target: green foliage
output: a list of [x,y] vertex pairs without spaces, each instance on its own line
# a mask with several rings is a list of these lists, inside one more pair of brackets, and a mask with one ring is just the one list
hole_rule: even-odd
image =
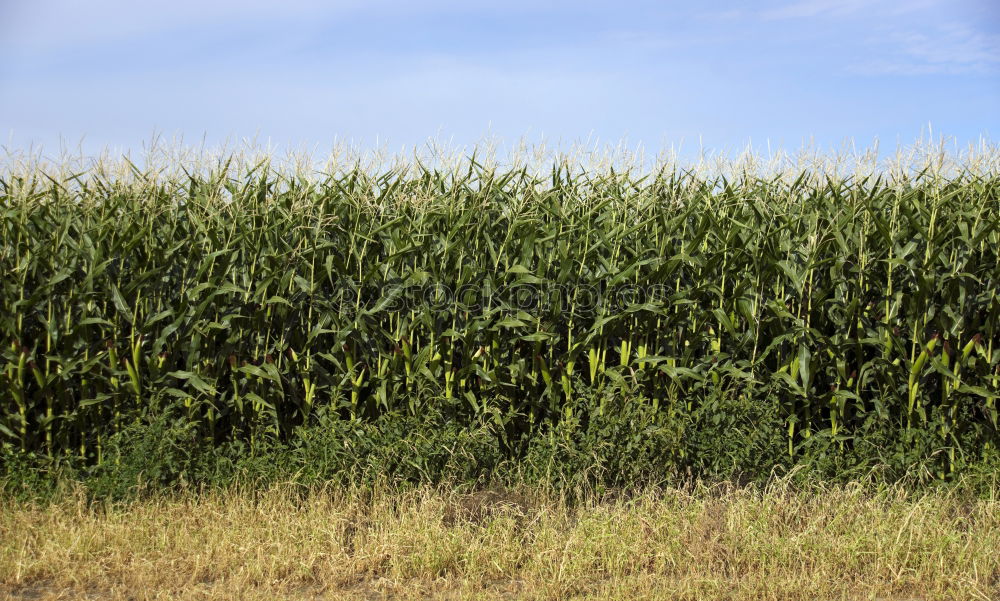
[[546,174],[487,168],[472,160],[444,172],[419,166],[379,173],[359,169],[305,178],[262,165],[237,173],[226,163],[212,173],[170,179],[135,170],[127,179],[98,169],[64,178],[36,172],[0,176],[0,301],[0,436],[10,453],[93,470],[163,484],[181,475],[209,480],[275,452],[294,454],[309,477],[329,477],[331,469],[380,471],[392,478],[480,477],[505,462],[525,461],[524,473],[549,474],[561,470],[610,483],[680,473],[760,475],[801,464],[826,473],[866,473],[881,465],[903,472],[913,465],[930,479],[950,479],[996,449],[1000,374],[1000,260],[1000,178],[972,173],[835,179],[814,171],[783,177],[702,175],[681,171],[587,173],[557,164]]

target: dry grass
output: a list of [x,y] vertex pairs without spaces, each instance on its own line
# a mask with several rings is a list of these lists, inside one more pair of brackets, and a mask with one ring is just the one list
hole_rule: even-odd
[[43,506],[0,501],[0,599],[39,599],[737,599],[772,600],[859,599],[1000,599],[1000,502],[944,493],[914,496],[899,490],[875,494],[851,487],[801,493],[778,487],[766,490],[728,489],[667,490],[628,498],[604,499],[571,506],[554,495],[533,491],[463,494],[431,490],[369,493],[280,489],[257,494],[215,493],[102,507],[71,499]]

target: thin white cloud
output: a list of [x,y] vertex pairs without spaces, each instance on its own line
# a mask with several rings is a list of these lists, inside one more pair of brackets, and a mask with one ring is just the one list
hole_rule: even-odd
[[953,23],[920,32],[909,31],[892,33],[888,39],[896,51],[893,55],[856,64],[851,68],[853,72],[872,75],[885,74],[914,75],[939,74],[986,74],[1000,72],[1000,34],[987,34],[962,24]]
[[700,13],[696,15],[699,19],[714,21],[726,21],[738,19],[745,17],[747,13],[740,9],[728,9],[730,10],[712,11]]
[[139,3],[126,0],[94,0],[86,2],[71,2],[64,0],[42,0],[15,5],[10,8],[0,29],[3,35],[0,46],[32,51],[69,48],[145,37],[165,31],[203,27],[216,27],[221,31],[248,20],[264,19],[280,21],[318,15],[324,11],[324,3],[318,0],[289,0],[280,6],[263,0],[216,0],[209,2],[194,0],[153,1]]
[[839,16],[848,15],[871,7],[878,4],[878,0],[801,0],[772,9],[763,11],[760,15],[766,19],[783,19],[806,18],[824,16]]
[[896,36],[907,55],[929,64],[965,66],[970,68],[995,66],[1000,63],[1000,34],[987,34],[976,31],[966,25],[952,24],[938,28],[938,35],[933,36],[920,33],[913,33]]
[[799,0],[760,12],[761,19],[770,20],[795,19],[825,17],[844,17],[856,15],[874,15],[895,16],[918,11],[939,3],[939,0],[908,0],[901,2],[897,0]]
[[37,0],[19,3],[0,0],[0,49],[12,49],[30,52],[54,50],[133,39],[140,39],[166,32],[172,33],[201,28],[216,29],[222,33],[251,22],[279,25],[292,23],[299,29],[315,23],[359,16],[446,14],[450,15],[531,13],[591,5],[591,0],[572,6],[569,0],[509,0],[503,3],[469,3],[462,0],[425,0],[419,3],[396,0],[260,0],[153,0]]

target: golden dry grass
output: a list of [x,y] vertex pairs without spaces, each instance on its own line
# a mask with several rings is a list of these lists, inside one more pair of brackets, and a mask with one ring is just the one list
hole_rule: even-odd
[[767,489],[719,489],[669,490],[570,505],[554,495],[532,490],[464,494],[435,490],[366,493],[337,490],[294,491],[291,487],[259,493],[209,493],[99,507],[74,498],[40,506],[0,500],[0,598],[17,599],[634,599],[871,600],[1000,599],[1000,502],[942,492],[916,496],[898,490],[876,494],[857,486],[798,492],[780,486]]

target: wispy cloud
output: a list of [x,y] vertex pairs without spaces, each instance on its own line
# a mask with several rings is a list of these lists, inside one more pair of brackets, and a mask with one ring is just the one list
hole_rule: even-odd
[[873,75],[882,74],[916,75],[935,74],[984,74],[1000,72],[1000,34],[986,33],[975,30],[967,25],[952,23],[922,32],[909,31],[892,33],[887,40],[896,51],[890,56],[857,64],[850,69],[854,72]]
[[973,30],[966,25],[952,24],[939,28],[939,35],[930,35],[918,33],[905,34],[897,36],[904,52],[911,57],[933,65],[949,65],[971,69],[995,67],[1000,63],[1000,34],[987,34]]
[[862,14],[870,14],[894,16],[918,11],[937,4],[940,0],[908,0],[904,2],[881,0],[799,0],[771,9],[765,10],[760,13],[761,19],[772,20],[825,17],[844,17]]
[[90,0],[83,2],[72,0],[36,0],[32,2],[7,2],[0,0],[0,50],[19,50],[27,54],[43,51],[59,51],[85,45],[112,44],[125,40],[146,38],[167,32],[182,35],[192,31],[215,31],[221,33],[242,27],[249,23],[270,24],[275,30],[271,37],[285,35],[292,28],[299,30],[321,24],[365,17],[372,18],[410,16],[417,17],[438,14],[454,18],[470,14],[488,15],[533,14],[590,6],[590,0],[573,4],[568,0],[541,2],[534,0],[512,0],[502,3],[471,7],[461,0],[425,0],[418,3],[395,0],[284,0],[280,4],[269,0],[170,0]]
[[871,7],[878,4],[878,0],[800,0],[773,9],[762,11],[761,16],[766,19],[782,19],[805,18],[823,16],[839,16],[851,14]]
[[696,15],[700,19],[712,21],[726,21],[739,19],[744,17],[748,14],[744,10],[738,9],[728,9],[730,10],[711,11],[703,12]]

